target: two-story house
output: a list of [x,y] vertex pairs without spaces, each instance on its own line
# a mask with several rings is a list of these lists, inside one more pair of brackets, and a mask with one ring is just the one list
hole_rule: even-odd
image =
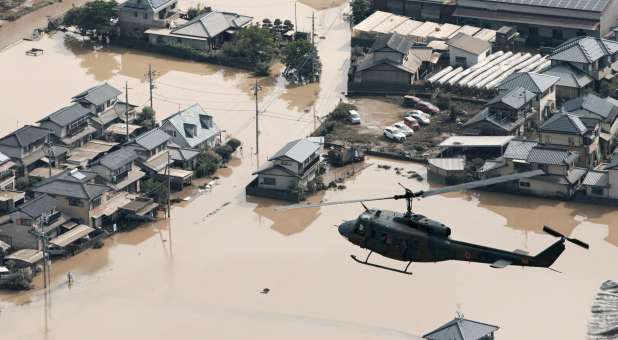
[[106,155],[101,158],[90,169],[98,175],[96,181],[103,184],[107,184],[117,191],[125,191],[135,193],[140,191],[140,181],[146,174],[134,165],[137,155],[132,148],[125,147],[117,150]]
[[[568,66],[568,68],[563,67],[558,70],[560,77],[569,80],[569,84],[564,84],[557,90],[563,94],[581,94],[581,89],[589,84],[585,77],[582,73],[589,77],[596,83],[603,79],[611,79],[614,73],[614,69],[618,66],[618,42],[594,37],[587,36],[583,37],[577,37],[569,40],[555,48],[549,58],[551,61],[551,68],[545,74],[550,74],[558,72],[554,69],[560,66]],[[574,83],[571,79],[575,79]]]
[[16,174],[19,176],[27,175],[29,171],[37,167],[37,162],[45,157],[45,145],[48,140],[49,131],[46,129],[30,125],[26,125],[0,139],[0,152],[11,158],[16,165]]
[[536,111],[534,104],[537,95],[521,87],[508,91],[506,91],[489,101],[479,113],[463,124],[465,134],[476,135],[511,135],[522,136],[530,126],[530,121],[534,118]]
[[49,195],[41,195],[25,203],[2,218],[0,222],[0,240],[10,245],[13,250],[28,249],[42,250],[42,240],[39,234],[43,234],[52,239],[61,232],[60,227],[69,220],[69,217],[58,209],[58,201]]
[[[253,174],[257,176],[257,182],[255,186],[259,189],[265,189],[271,191],[291,192],[300,193],[310,189],[311,182],[316,178],[319,167],[320,153],[321,148],[319,144],[307,139],[299,139],[289,143],[270,158],[268,164]],[[252,192],[248,194],[257,194]]]
[[523,88],[535,95],[535,102],[534,106],[535,110],[538,114],[535,118],[537,123],[543,122],[548,117],[550,113],[556,109],[556,85],[559,80],[558,77],[530,72],[518,72],[510,75],[501,82],[497,87],[500,92],[501,93],[519,88]]
[[548,147],[569,150],[576,152],[579,156],[576,163],[579,166],[588,168],[593,167],[600,161],[599,146],[599,124],[597,120],[581,118],[575,115],[570,114],[558,113],[549,118],[539,129],[539,137],[540,143]]
[[15,163],[6,155],[0,152],[0,191],[11,190],[15,190]]
[[140,167],[148,173],[153,174],[160,173],[162,175],[165,169],[171,161],[167,151],[167,147],[172,137],[157,127],[138,136],[126,145],[136,153],[137,157],[137,162]]
[[119,122],[134,121],[136,117],[136,106],[120,101],[118,98],[122,92],[106,83],[90,88],[74,96],[71,101],[79,104],[91,112],[91,124],[96,130],[95,137],[103,135],[104,131],[112,125]]
[[601,98],[593,94],[587,94],[585,96],[574,98],[564,103],[562,107],[562,111],[568,113],[576,115],[582,118],[591,118],[599,121],[601,130],[600,133],[600,155],[604,158],[610,155],[616,146],[616,138],[618,135],[618,101],[610,97],[605,98]]
[[113,190],[110,186],[95,183],[96,172],[75,170],[65,171],[59,174],[46,179],[34,185],[30,191],[36,196],[46,194],[55,198],[58,202],[57,206],[59,210],[63,212],[72,218],[77,219],[80,223],[95,227],[99,227],[103,225],[104,217],[108,217],[117,211],[108,212],[105,214],[98,214],[99,207],[104,207],[109,204],[114,199]]
[[89,119],[91,115],[91,111],[76,103],[63,108],[47,116],[38,122],[40,127],[51,131],[52,143],[58,143],[69,148],[73,148],[81,146],[92,138],[96,131],[89,123]]
[[361,60],[357,64],[355,68],[354,79],[354,83],[358,85],[403,86],[410,86],[418,77],[419,69],[423,62],[410,51],[414,43],[411,37],[395,33],[391,35],[382,35],[377,38],[372,47],[370,52]]
[[604,166],[602,170],[590,170],[587,174],[581,186],[586,190],[586,194],[590,197],[618,200],[618,157],[615,156],[609,163]]
[[121,34],[128,36],[141,37],[146,30],[150,28],[168,28],[174,19],[178,18],[177,4],[177,0],[128,0],[120,5],[118,9],[118,22]]
[[203,149],[214,146],[218,142],[218,138],[220,134],[220,129],[215,123],[212,116],[205,111],[199,104],[195,104],[170,116],[162,121],[160,129],[170,135],[173,142],[180,147],[198,149]]

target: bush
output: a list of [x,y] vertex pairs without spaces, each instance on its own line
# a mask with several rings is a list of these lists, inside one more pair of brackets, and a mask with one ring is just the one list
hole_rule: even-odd
[[266,62],[258,62],[255,66],[253,71],[255,75],[261,77],[265,77],[270,76],[270,63]]
[[7,276],[2,279],[0,287],[7,289],[20,290],[28,290],[32,288],[32,275],[24,270],[20,270]]
[[31,177],[20,177],[16,179],[15,184],[17,190],[20,191],[24,191],[34,185],[40,182],[42,180],[38,177],[34,177],[30,176]]
[[224,161],[228,161],[230,159],[231,155],[234,151],[233,148],[228,145],[218,145],[214,150]]
[[335,109],[330,113],[329,117],[334,120],[338,121],[347,119],[349,116],[349,111],[352,110],[356,110],[357,108],[355,105],[346,103],[339,103]]
[[235,138],[231,138],[226,142],[226,146],[227,145],[231,147],[233,151],[236,151],[239,146],[241,145],[241,141]]
[[198,156],[197,162],[196,173],[197,177],[202,177],[209,176],[215,173],[219,166],[221,159],[219,155],[215,153],[211,150],[202,150]]
[[156,123],[156,114],[154,110],[150,107],[148,106],[144,106],[140,114],[137,118],[135,123],[149,130],[155,127]]
[[167,202],[169,193],[167,183],[157,180],[153,178],[150,178],[145,181],[143,181],[141,187],[142,193],[151,198],[156,202],[160,204],[164,204]]

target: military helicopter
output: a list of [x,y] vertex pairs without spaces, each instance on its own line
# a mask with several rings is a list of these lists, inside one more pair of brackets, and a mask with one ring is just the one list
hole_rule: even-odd
[[[351,254],[351,258],[361,264],[410,275],[408,269],[412,262],[435,262],[452,260],[485,263],[494,268],[502,268],[511,265],[548,268],[555,271],[551,266],[564,250],[566,240],[588,250],[588,244],[576,239],[568,237],[546,226],[542,229],[547,233],[560,239],[536,256],[531,256],[522,250],[508,251],[450,239],[451,229],[442,223],[412,212],[412,200],[444,193],[476,188],[545,174],[541,169],[445,187],[427,191],[413,191],[403,186],[404,194],[384,197],[327,202],[316,204],[298,204],[277,208],[277,210],[284,210],[302,208],[310,208],[343,204],[359,203],[366,209],[357,219],[346,221],[338,226],[338,232],[352,243],[370,251],[364,261]],[[366,208],[364,201],[395,200],[406,199],[406,213]],[[408,262],[403,270],[369,262],[369,258],[374,252],[395,260]]]

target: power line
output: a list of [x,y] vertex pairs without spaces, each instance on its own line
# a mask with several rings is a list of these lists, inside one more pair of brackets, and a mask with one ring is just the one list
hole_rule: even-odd
[[200,90],[192,88],[175,85],[167,83],[159,82],[158,84],[166,86],[185,90],[190,91],[207,94],[215,94],[222,95],[237,96],[239,92],[220,92],[210,91]]

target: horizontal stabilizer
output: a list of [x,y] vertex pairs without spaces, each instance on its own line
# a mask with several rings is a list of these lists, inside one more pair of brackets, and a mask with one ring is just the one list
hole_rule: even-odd
[[527,255],[530,253],[524,250],[518,249],[517,249],[512,252],[520,255]]
[[505,260],[498,260],[489,266],[493,267],[491,268],[495,268],[499,269],[503,268],[511,264],[512,262]]

